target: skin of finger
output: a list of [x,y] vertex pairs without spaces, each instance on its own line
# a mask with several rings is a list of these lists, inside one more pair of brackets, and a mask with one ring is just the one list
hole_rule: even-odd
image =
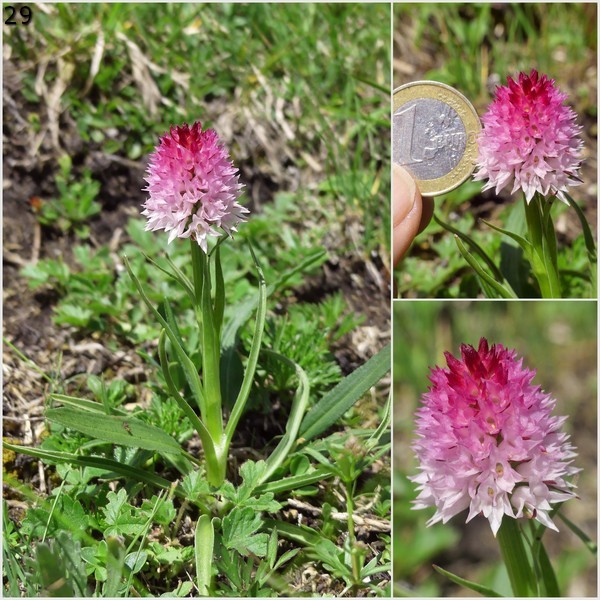
[[411,176],[401,167],[393,165],[393,187],[392,191],[393,209],[393,260],[396,264],[406,252],[419,230],[422,216],[422,200],[415,183]]

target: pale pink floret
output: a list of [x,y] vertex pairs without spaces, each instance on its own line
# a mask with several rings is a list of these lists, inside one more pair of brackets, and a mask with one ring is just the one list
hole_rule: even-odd
[[517,82],[508,76],[507,86],[499,86],[496,91],[496,97],[482,118],[483,128],[479,138],[478,172],[474,175],[475,180],[488,180],[483,189],[495,188],[497,194],[506,185],[512,185],[511,194],[521,189],[525,194],[526,199],[529,203],[536,192],[546,197],[555,195],[564,202],[568,186],[579,185],[578,171],[580,167],[583,143],[579,136],[581,129],[576,123],[576,114],[571,108],[563,104],[567,97],[556,88],[553,80],[532,70],[529,76],[520,72]]
[[548,514],[553,505],[575,496],[570,490],[575,487],[567,478],[580,471],[571,464],[576,455],[567,434],[559,430],[566,418],[550,415],[556,401],[531,383],[536,372],[523,367],[514,350],[507,350],[501,344],[491,346],[482,338],[477,349],[469,345],[461,345],[461,360],[446,352],[447,369],[434,368],[429,376],[432,384],[423,398],[423,406],[417,411],[416,432],[418,438],[413,447],[420,465],[420,473],[410,479],[418,484],[419,493],[414,508],[436,507],[437,511],[427,523],[447,522],[450,518],[468,508],[467,522],[480,514],[489,520],[494,536],[498,530],[504,517],[536,519],[547,527],[557,529]]
[[184,238],[192,237],[206,253],[208,236],[219,237],[218,227],[230,235],[249,211],[237,202],[243,186],[239,181],[238,170],[233,165],[227,151],[220,141],[215,131],[211,129],[203,131],[201,123],[197,122],[190,127],[186,124],[171,128],[169,132],[161,138],[158,146],[150,156],[146,180],[148,184],[145,190],[150,193],[142,212],[147,218],[146,230],[154,231],[162,229],[169,233],[169,243],[176,237]]

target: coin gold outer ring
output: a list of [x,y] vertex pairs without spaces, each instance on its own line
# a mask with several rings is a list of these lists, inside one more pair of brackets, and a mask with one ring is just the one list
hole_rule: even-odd
[[430,180],[417,180],[418,187],[422,196],[432,196],[444,194],[454,189],[464,182],[472,173],[475,167],[478,152],[477,139],[482,126],[478,115],[474,108],[464,95],[448,85],[439,82],[423,80],[409,83],[396,88],[393,93],[393,113],[409,101],[424,98],[430,98],[438,100],[448,105],[456,111],[464,124],[466,135],[466,145],[464,154],[458,164],[447,174],[442,177]]

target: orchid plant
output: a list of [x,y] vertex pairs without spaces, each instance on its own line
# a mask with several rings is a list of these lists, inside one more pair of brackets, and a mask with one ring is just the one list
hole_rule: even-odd
[[[243,188],[238,171],[216,133],[198,123],[170,128],[151,155],[146,176],[148,197],[144,205],[147,231],[167,231],[169,244],[179,239],[189,239],[191,278],[170,259],[167,265],[153,264],[176,281],[190,298],[197,325],[197,339],[182,340],[175,313],[167,297],[157,309],[125,256],[123,261],[141,299],[162,327],[158,342],[158,358],[168,392],[196,431],[202,447],[202,456],[193,454],[166,432],[123,410],[111,410],[94,401],[54,393],[51,400],[64,406],[47,410],[48,419],[97,440],[160,455],[165,462],[180,472],[182,480],[171,482],[140,467],[102,456],[76,454],[4,444],[7,448],[45,460],[93,467],[169,491],[183,501],[182,511],[190,504],[199,510],[195,533],[196,586],[200,596],[212,595],[215,557],[220,556],[222,561],[243,561],[245,557],[268,557],[269,568],[258,571],[266,582],[274,569],[291,559],[298,550],[288,552],[277,561],[277,533],[313,547],[319,559],[339,570],[351,589],[390,566],[365,561],[366,554],[354,536],[353,501],[356,480],[362,471],[382,454],[372,451],[389,428],[389,400],[383,422],[370,438],[360,442],[362,453],[343,445],[335,464],[321,451],[304,447],[336,421],[390,369],[389,345],[322,397],[309,411],[310,382],[302,367],[285,356],[262,347],[268,296],[276,286],[267,286],[251,245],[249,249],[258,275],[258,298],[239,304],[226,320],[226,293],[220,252],[222,243],[235,232],[249,211],[238,202]],[[250,396],[261,354],[292,372],[298,383],[283,435],[265,460],[244,462],[238,470],[242,483],[236,488],[228,478],[231,443]],[[313,530],[274,520],[267,527],[270,533],[260,531],[264,524],[260,514],[277,512],[282,507],[274,495],[310,485],[338,475],[346,486],[349,534],[347,546],[342,550],[314,539]],[[255,324],[239,392],[231,410],[224,413],[221,385],[229,377],[225,358],[231,358],[240,327],[255,313]],[[281,467],[291,454],[305,450],[303,468],[291,474]],[[317,461],[318,467],[307,466],[308,455]],[[308,266],[304,260],[296,268],[295,273]],[[389,444],[383,443],[384,452],[389,452]]]
[[[581,470],[573,465],[576,451],[562,427],[567,418],[552,415],[556,401],[532,382],[536,372],[525,367],[516,352],[482,338],[477,348],[463,343],[459,359],[446,351],[447,368],[434,368],[430,374],[431,387],[424,395],[416,419],[416,440],[413,446],[419,465],[419,474],[411,478],[419,487],[414,509],[437,508],[427,525],[448,521],[468,508],[467,522],[479,516],[486,518],[499,545],[515,596],[559,596],[556,578],[542,542],[544,528],[558,530],[553,518],[559,504],[576,497],[572,477]],[[486,595],[497,595],[491,590],[439,569],[456,582]]]
[[[190,295],[201,335],[202,379],[176,333],[176,325],[167,321],[152,305],[126,260],[126,266],[144,301],[163,326],[159,342],[159,352],[163,373],[170,392],[193,424],[202,442],[205,455],[207,479],[211,485],[220,486],[224,481],[229,445],[248,397],[258,358],[265,318],[265,285],[261,285],[257,322],[250,358],[242,386],[227,427],[223,426],[220,378],[220,359],[221,335],[225,303],[223,276],[218,245],[211,253],[208,248],[208,238],[220,238],[219,227],[230,236],[249,211],[237,202],[243,186],[239,182],[239,174],[214,130],[202,130],[201,123],[197,122],[190,127],[186,124],[173,128],[160,140],[160,144],[150,158],[147,177],[149,197],[142,212],[148,219],[146,230],[169,232],[169,244],[176,238],[189,238],[191,244],[192,282],[179,270],[174,270],[173,275]],[[177,389],[170,371],[171,358],[182,367],[200,413],[200,419]],[[214,265],[214,285],[211,272],[211,258]],[[171,357],[167,345],[167,339],[170,343]]]
[[[583,156],[582,127],[576,123],[577,115],[565,102],[568,96],[561,92],[553,80],[533,69],[529,74],[520,73],[516,79],[508,77],[506,86],[498,86],[495,98],[482,118],[483,127],[478,140],[479,153],[474,181],[487,181],[482,190],[493,189],[497,193],[509,186],[512,194],[523,192],[526,233],[515,227],[511,230],[485,222],[493,229],[508,237],[519,246],[528,262],[537,286],[537,292],[544,298],[561,298],[564,292],[559,267],[557,240],[551,212],[556,198],[574,210],[582,226],[589,264],[587,272],[569,271],[569,275],[581,277],[588,281],[594,297],[596,286],[596,247],[591,229],[581,209],[569,194],[569,188],[582,183],[579,174]],[[441,225],[455,234],[459,250],[477,274],[483,291],[489,297],[513,298],[518,296],[505,275],[488,254],[470,237],[436,219]]]

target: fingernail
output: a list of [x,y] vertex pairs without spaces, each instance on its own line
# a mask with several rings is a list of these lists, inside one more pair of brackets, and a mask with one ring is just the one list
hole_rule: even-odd
[[393,163],[393,224],[395,226],[402,222],[409,214],[415,204],[417,190],[415,181],[409,173],[402,167]]

